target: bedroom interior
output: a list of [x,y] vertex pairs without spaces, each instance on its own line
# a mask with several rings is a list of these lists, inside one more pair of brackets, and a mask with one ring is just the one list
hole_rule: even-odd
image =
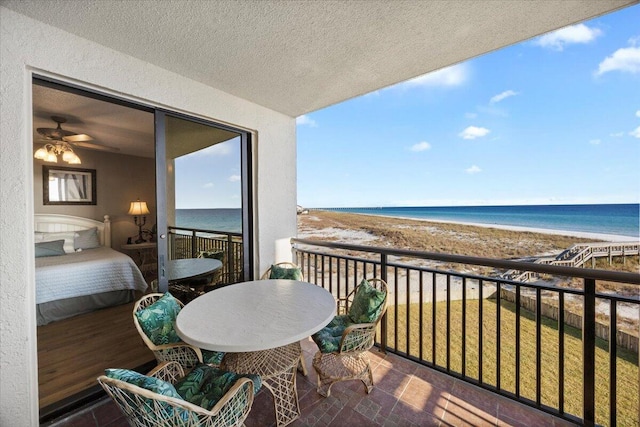
[[[241,133],[166,115],[166,188],[163,194],[157,176],[154,110],[137,109],[124,102],[116,102],[50,81],[33,79],[33,143],[34,205],[37,254],[64,255],[36,257],[36,291],[40,422],[45,422],[101,394],[96,378],[110,365],[147,371],[155,358],[139,337],[131,319],[133,305],[143,293],[150,292],[158,277],[157,262],[161,244],[150,231],[156,228],[159,214],[166,215],[167,225],[176,226],[176,159],[226,141],[240,145]],[[235,275],[226,273],[228,278],[241,279],[247,255],[239,254],[233,258],[241,265],[224,270],[240,272]],[[179,232],[170,229],[168,235],[172,249],[167,259],[175,258]],[[211,249],[212,239],[204,239],[205,249]],[[177,257],[195,257],[194,251],[190,251]],[[99,283],[105,285],[105,291],[91,287]],[[194,247],[194,239],[187,242],[190,248]],[[244,208],[243,224],[248,217]]]
[[[39,395],[42,421],[87,398],[99,390],[95,379],[108,365],[138,368],[153,360],[153,355],[140,339],[130,317],[134,302],[146,291],[147,285],[156,275],[145,270],[146,278],[126,251],[120,248],[130,237],[137,238],[139,229],[128,213],[132,200],[147,200],[149,229],[155,221],[155,182],[154,117],[152,113],[84,96],[44,82],[33,81],[33,130],[34,152],[49,145],[69,147],[79,159],[67,162],[61,149],[55,163],[41,156],[33,159],[36,244],[50,247],[57,240],[72,251],[82,249],[66,256],[44,256],[36,259]],[[77,194],[53,200],[64,176],[76,178],[86,171],[93,175],[89,192],[82,198]],[[84,288],[100,280],[110,289],[124,283],[132,289],[103,292]],[[66,144],[59,141],[61,135],[45,133],[62,128],[63,135],[81,135],[85,141]],[[85,273],[76,258],[83,258],[93,266],[91,273]],[[102,259],[106,254],[117,260],[115,264],[106,264]],[[74,237],[78,229],[86,241],[78,243]],[[73,259],[73,263],[58,265],[66,258]],[[102,279],[97,279],[98,270],[102,270]],[[77,291],[86,295],[74,297]],[[64,274],[59,274],[59,268],[65,269]]]

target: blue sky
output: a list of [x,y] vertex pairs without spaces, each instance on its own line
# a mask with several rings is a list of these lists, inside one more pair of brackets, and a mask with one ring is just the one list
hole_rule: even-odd
[[611,14],[557,31],[297,118],[298,203],[307,207],[503,205],[514,204],[609,203],[640,203],[640,6],[633,6]]
[[181,209],[226,208],[241,208],[241,172],[240,167],[241,163],[240,142],[238,137],[233,139],[214,145],[202,150],[177,158],[175,162],[176,208]]

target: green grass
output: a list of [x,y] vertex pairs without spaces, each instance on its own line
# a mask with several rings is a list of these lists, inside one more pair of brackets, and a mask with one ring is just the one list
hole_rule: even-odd
[[[638,355],[625,349],[617,347],[617,426],[638,426],[639,390]],[[564,394],[564,411],[582,418],[582,350],[581,331],[565,325]],[[558,342],[559,334],[556,321],[542,317],[541,338],[541,404],[557,408],[559,403]],[[535,322],[534,313],[521,309],[520,395],[535,402],[536,373]],[[503,390],[515,393],[515,305],[501,300],[500,385]],[[482,305],[483,314],[482,347],[482,382],[496,386],[496,362],[497,356],[496,319],[497,305],[495,300],[483,300]],[[596,348],[596,424],[609,425],[609,363],[608,342],[597,338]],[[479,324],[479,300],[467,301],[466,320],[466,344],[465,375],[478,380]],[[462,373],[462,301],[451,301],[450,321],[450,370]],[[436,365],[446,368],[446,302],[437,302],[436,307]],[[423,359],[432,363],[432,304],[426,302],[423,306]],[[411,304],[409,309],[410,317],[409,354],[419,358],[419,304]],[[394,332],[395,314],[394,306],[387,309],[387,345],[393,348],[395,336]],[[405,331],[407,323],[406,304],[397,308],[398,331]],[[407,335],[399,332],[397,350],[407,353]]]

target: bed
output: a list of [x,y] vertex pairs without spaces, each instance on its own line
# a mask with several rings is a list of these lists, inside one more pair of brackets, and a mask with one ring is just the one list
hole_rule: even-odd
[[145,292],[147,285],[141,272],[132,259],[126,255],[111,249],[111,231],[109,218],[106,214],[104,222],[73,216],[49,214],[35,214],[35,222],[36,308],[38,326],[104,308],[127,303],[136,299],[136,292]]

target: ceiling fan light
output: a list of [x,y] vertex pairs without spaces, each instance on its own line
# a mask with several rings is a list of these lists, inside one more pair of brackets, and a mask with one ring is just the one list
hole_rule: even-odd
[[77,157],[73,151],[64,151],[62,156],[62,160],[69,163],[76,157]]
[[41,160],[44,160],[46,157],[48,153],[48,152],[44,147],[40,147],[34,154],[34,158]]
[[70,164],[81,164],[81,160],[75,153],[71,153],[73,154],[73,158],[67,162]]
[[44,160],[44,161],[48,162],[57,163],[57,158],[56,154],[52,152],[48,152],[45,157]]

